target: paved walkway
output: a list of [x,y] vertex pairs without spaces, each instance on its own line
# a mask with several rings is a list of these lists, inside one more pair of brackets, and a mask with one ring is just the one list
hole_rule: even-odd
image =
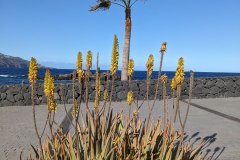
[[[1,107],[0,110],[0,160],[14,160],[19,159],[21,151],[23,151],[23,156],[25,160],[28,154],[29,156],[29,151],[31,151],[32,152],[30,144],[34,145],[35,147],[38,143],[33,125],[32,107],[30,106],[16,106],[12,107]],[[39,129],[39,132],[42,132],[47,116],[47,110],[46,106],[36,106],[36,113],[37,125]],[[56,122],[61,123],[65,115],[65,111],[64,111],[63,107],[59,107],[55,118]],[[45,132],[49,133],[49,127],[47,127]]]
[[[209,156],[213,155],[212,159],[225,160],[233,160],[240,159],[240,122],[238,121],[240,117],[240,97],[236,98],[228,98],[206,99],[196,99],[192,100],[192,104],[189,115],[186,128],[188,135],[187,139],[191,139],[191,142],[198,141],[199,138],[209,139],[208,145],[204,151],[203,155]],[[37,141],[33,127],[31,106],[18,106],[14,107],[4,107],[0,108],[0,159],[3,160],[7,159],[12,160],[18,159],[22,150],[23,152],[23,157],[26,157],[31,149],[30,144],[36,145]],[[37,118],[39,129],[42,130],[47,116],[46,113],[46,106],[36,106]],[[152,116],[152,121],[162,115],[163,101],[157,101]],[[126,110],[127,102],[114,102],[113,104],[115,112],[124,110],[127,115],[129,110]],[[66,114],[62,105],[59,106],[56,116],[56,120],[59,124],[63,121]],[[145,118],[148,110],[147,103],[145,102],[140,111],[140,118]],[[181,109],[183,115],[186,108],[186,103],[181,102]],[[172,114],[172,107],[171,100],[169,100],[169,113]],[[68,111],[72,105],[68,105],[67,107]],[[93,107],[93,102],[89,104]],[[151,100],[149,104],[153,104]]]

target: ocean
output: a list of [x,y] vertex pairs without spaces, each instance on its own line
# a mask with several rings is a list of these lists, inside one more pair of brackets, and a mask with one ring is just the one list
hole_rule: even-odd
[[[13,84],[21,84],[22,82],[27,83],[28,83],[28,69],[0,69],[0,85]],[[211,72],[195,72],[195,78],[217,77],[236,76],[240,76],[240,73],[231,73]],[[73,72],[73,69],[51,69],[51,74],[54,75],[64,74],[68,74]],[[146,71],[135,71],[133,76],[133,80],[142,80],[146,79]],[[46,69],[39,69],[38,74],[40,79],[43,79],[45,74]],[[175,72],[173,71],[163,71],[163,75],[165,72],[169,79],[170,79],[174,76]],[[158,71],[154,71],[152,76],[151,79],[156,79],[158,75]],[[66,83],[71,81],[56,81],[56,83]],[[186,72],[186,77],[189,77],[189,72]],[[38,82],[43,84],[43,80],[39,80]],[[116,73],[120,76],[121,71],[119,71]],[[101,72],[106,72],[106,70],[102,70]],[[96,71],[92,70],[93,73]]]

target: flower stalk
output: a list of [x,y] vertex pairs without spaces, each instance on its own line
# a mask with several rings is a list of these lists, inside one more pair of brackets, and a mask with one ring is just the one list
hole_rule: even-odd
[[108,112],[110,110],[112,99],[113,92],[114,86],[115,78],[118,68],[119,52],[119,46],[118,39],[116,35],[114,35],[114,39],[112,51],[111,64],[110,68],[110,72],[112,76],[112,83],[111,90],[110,99]]
[[128,75],[129,83],[132,79],[132,78],[134,71],[134,60],[132,59],[130,59],[128,65]]
[[190,80],[189,93],[188,106],[184,121],[183,126],[184,127],[185,127],[187,120],[187,119],[189,112],[191,102],[192,96],[193,87],[194,79],[194,73],[191,69],[190,74]]
[[95,87],[95,92],[96,90],[95,96],[95,100],[94,105],[95,113],[98,113],[99,112],[99,108],[100,94],[101,83],[100,79],[98,63],[99,59],[99,54],[97,54],[97,58],[96,69],[96,77],[95,84],[96,82]]
[[164,128],[165,128],[167,120],[168,115],[167,114],[167,94],[166,89],[167,77],[165,73],[162,77],[161,75],[161,81],[163,85],[163,93],[164,107]]
[[127,98],[127,102],[129,106],[129,121],[130,119],[131,111],[131,107],[134,97],[133,96],[133,92],[132,91],[128,91]]
[[184,80],[184,61],[182,57],[180,58],[179,58],[178,62],[178,66],[176,70],[175,77],[176,84],[177,88],[177,92],[176,105],[174,116],[174,123],[176,122],[176,118],[179,111],[179,102],[181,94],[181,86]]
[[152,54],[150,54],[146,63],[147,72],[146,85],[146,90],[147,90],[146,94],[148,106],[148,114],[147,127],[148,129],[148,126],[151,114],[151,111],[149,103],[149,91],[150,79],[153,71],[154,63],[154,58]]
[[29,68],[28,78],[31,85],[31,91],[32,89],[31,95],[32,103],[33,119],[35,132],[37,136],[40,148],[40,157],[43,157],[44,160],[43,148],[42,145],[41,138],[39,134],[36,122],[36,118],[35,105],[34,101],[35,93],[35,86],[37,81],[38,69],[37,63],[36,59],[32,57],[30,61]]
[[155,106],[155,103],[157,98],[157,94],[159,90],[160,81],[161,77],[162,70],[163,60],[164,54],[166,51],[167,47],[167,43],[165,42],[163,42],[160,49],[161,58],[160,59],[160,64],[158,74],[157,84],[156,85],[154,98],[153,103],[149,112],[148,119],[148,123],[147,123],[148,125],[151,114],[152,111],[154,106]]
[[89,108],[88,105],[88,98],[89,100],[88,95],[88,86],[90,74],[90,69],[92,66],[92,52],[90,51],[88,51],[86,58],[86,67],[87,71],[85,72],[87,72],[86,77],[86,98],[85,102],[86,100],[86,104],[87,110]]

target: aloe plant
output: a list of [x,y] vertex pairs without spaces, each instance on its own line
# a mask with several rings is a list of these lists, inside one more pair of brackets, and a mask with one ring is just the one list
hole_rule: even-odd
[[[75,120],[75,124],[71,124],[74,130],[73,135],[69,133],[67,134],[60,129],[57,130],[55,134],[45,140],[41,148],[42,149],[40,155],[35,147],[32,146],[36,159],[52,160],[51,159],[75,160],[79,159],[84,160],[133,160],[137,159],[142,160],[151,160],[155,159],[162,160],[189,160],[202,159],[201,152],[206,142],[204,141],[198,145],[192,145],[189,140],[184,142],[185,126],[189,110],[189,104],[188,106],[183,122],[179,110],[180,88],[184,78],[183,65],[183,59],[177,70],[176,76],[179,83],[177,84],[178,90],[174,120],[169,119],[168,112],[166,90],[167,75],[159,76],[161,75],[163,56],[161,56],[161,62],[157,84],[156,91],[157,92],[160,82],[163,84],[164,116],[156,120],[155,123],[149,121],[150,116],[155,102],[157,93],[156,92],[154,102],[150,108],[149,101],[148,102],[149,111],[147,119],[140,119],[138,114],[140,109],[137,101],[136,103],[133,94],[129,89],[128,96],[128,103],[131,107],[134,103],[137,107],[133,113],[130,108],[129,111],[128,120],[125,119],[126,115],[123,115],[123,112],[118,112],[113,115],[113,109],[111,106],[114,79],[113,79],[110,98],[108,98],[108,80],[104,92],[104,103],[103,107],[98,109],[99,106],[98,99],[96,108],[91,111],[88,105],[88,97],[87,84],[86,87],[86,104],[85,117],[80,110],[80,107],[82,103],[82,95],[84,95],[83,85],[88,83],[88,78],[89,72],[92,62],[92,56],[88,52],[87,65],[87,74],[85,78],[85,82],[83,82],[84,78],[83,74],[78,78],[80,91],[81,95],[78,103],[73,95],[74,102],[72,115]],[[116,57],[116,52],[117,41],[115,35],[113,49],[113,55],[111,69],[112,77],[114,77],[117,69],[118,54]],[[150,56],[150,58],[147,63],[148,74],[147,79],[148,86],[153,68],[153,57]],[[189,103],[190,104],[192,92],[193,80],[193,72],[191,72],[189,95]],[[181,131],[175,130],[174,126],[177,114],[181,125]],[[96,89],[97,93],[96,98],[100,97],[99,85],[97,82]],[[161,53],[166,52],[166,43],[164,43],[161,49]],[[77,73],[84,73],[82,70],[81,65],[78,64]],[[74,73],[73,80],[73,89],[74,89],[76,77]],[[105,109],[109,102],[109,106],[107,112]],[[131,70],[131,77],[133,73],[133,64]],[[30,154],[28,159],[34,159]],[[173,92],[176,90],[172,83]],[[78,61],[82,63],[81,58]],[[129,79],[129,83],[131,83],[131,79]],[[174,96],[172,101],[175,101]]]
[[[146,128],[145,122],[136,117],[132,116],[130,121],[125,121],[120,112],[113,117],[113,111],[111,110],[108,116],[101,116],[94,113],[86,113],[86,120],[81,119],[83,125],[78,125],[78,132],[74,135],[65,135],[59,130],[55,136],[54,141],[47,139],[44,142],[43,151],[45,159],[70,159],[74,160],[77,159],[77,145],[79,148],[79,159],[111,160],[124,159],[160,159],[164,160],[177,159],[189,159],[201,158],[200,152],[203,146],[203,142],[195,148],[189,143],[183,144],[180,148],[180,154],[177,156],[177,148],[179,148],[180,134],[179,132],[174,130],[173,126],[170,122],[164,127],[160,120],[155,123],[151,123],[149,129]],[[77,135],[80,138],[77,144]]]

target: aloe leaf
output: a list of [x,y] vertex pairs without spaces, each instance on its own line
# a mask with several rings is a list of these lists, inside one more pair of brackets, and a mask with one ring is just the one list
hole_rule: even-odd
[[182,160],[183,154],[183,150],[181,150],[181,152],[178,157],[177,160]]
[[31,146],[34,151],[36,158],[37,159],[39,159],[39,155],[38,152],[32,144],[31,145]]
[[73,142],[71,138],[69,136],[69,140],[68,138],[69,142],[69,144],[68,148],[70,152],[71,160],[77,160],[76,154],[75,154],[73,146]]
[[144,134],[145,125],[146,119],[145,117],[143,124],[142,122],[142,127],[141,125],[139,136],[138,143],[141,143],[142,138]]
[[190,155],[190,159],[193,160],[195,157],[201,150],[204,144],[202,142],[198,147],[193,150]]

